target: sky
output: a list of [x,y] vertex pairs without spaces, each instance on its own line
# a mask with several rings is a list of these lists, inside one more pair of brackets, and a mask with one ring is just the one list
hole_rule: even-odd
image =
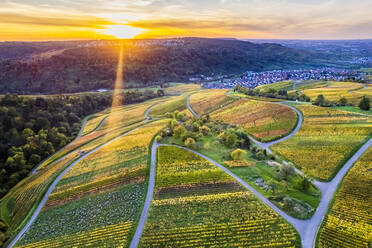
[[179,37],[226,37],[246,39],[372,39],[372,0],[366,0],[111,0],[107,1],[101,0],[0,0],[0,41],[32,41],[55,40],[131,38],[156,38]]

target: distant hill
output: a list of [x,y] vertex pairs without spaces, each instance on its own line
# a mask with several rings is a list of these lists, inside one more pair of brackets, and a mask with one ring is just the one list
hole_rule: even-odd
[[25,43],[27,42],[12,42],[0,43],[0,93],[10,92],[21,93],[65,93],[92,90],[103,88],[113,88],[121,43],[124,43],[124,80],[128,86],[146,86],[171,81],[186,81],[190,78],[201,74],[206,75],[219,75],[237,73],[251,70],[255,71],[313,66],[314,56],[309,52],[269,43],[257,44],[245,41],[229,39],[180,38],[178,39],[110,41],[82,41]]

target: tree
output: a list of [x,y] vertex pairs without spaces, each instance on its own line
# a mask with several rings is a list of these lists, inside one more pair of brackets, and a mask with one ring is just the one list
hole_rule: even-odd
[[231,154],[231,158],[232,156],[233,160],[243,160],[246,156],[247,152],[246,154],[246,151],[238,148],[239,149],[235,149]]
[[162,136],[158,135],[157,135],[155,139],[157,143],[158,141],[158,143],[161,142],[162,138]]
[[302,176],[300,183],[301,188],[304,192],[308,192],[309,188],[310,190],[311,184],[311,180],[310,178],[306,176]]
[[278,173],[282,180],[284,180],[286,183],[286,188],[288,192],[288,185],[290,176],[294,175],[295,171],[293,166],[289,164],[284,164],[282,165],[281,165]]
[[165,95],[164,90],[160,89],[158,89],[157,92],[158,97],[161,97]]
[[210,128],[206,126],[202,126],[200,129],[201,133],[205,136],[209,134],[211,130],[210,129]]
[[231,132],[224,132],[223,136],[222,137],[224,142],[227,147],[234,147],[236,144],[238,139],[237,135]]
[[358,106],[359,106],[360,109],[363,110],[369,111],[370,109],[370,99],[368,97],[364,96],[363,96]]
[[315,105],[322,106],[324,106],[326,101],[324,96],[321,94],[319,95],[318,95],[316,100],[315,101]]
[[186,147],[187,147],[191,149],[195,149],[196,145],[196,143],[194,139],[192,138],[187,138],[184,143]]
[[339,101],[340,105],[342,106],[346,106],[347,102],[348,102],[346,98],[344,97],[342,97]]
[[174,130],[174,136],[177,138],[181,138],[185,136],[187,132],[187,130],[182,126],[181,125],[177,126]]

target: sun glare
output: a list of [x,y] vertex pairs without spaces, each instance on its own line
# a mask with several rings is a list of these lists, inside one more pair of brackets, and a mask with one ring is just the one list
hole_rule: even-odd
[[123,39],[127,39],[132,38],[139,34],[140,34],[144,31],[146,31],[144,29],[132,27],[128,25],[109,25],[103,32],[104,34],[109,35],[115,36],[116,38]]

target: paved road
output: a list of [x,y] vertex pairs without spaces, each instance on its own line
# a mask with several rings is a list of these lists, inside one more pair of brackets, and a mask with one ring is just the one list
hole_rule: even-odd
[[141,215],[138,223],[137,228],[130,245],[130,248],[135,248],[138,246],[146,221],[149,210],[151,203],[152,198],[155,185],[156,161],[156,154],[158,146],[158,145],[155,139],[151,150],[151,160],[150,173],[148,185],[148,188],[145,201]]
[[79,162],[84,159],[88,156],[113,142],[126,135],[141,127],[138,127],[119,136],[95,148],[82,156],[70,165],[59,175],[58,176],[48,189],[48,190],[44,196],[29,220],[26,224],[9,245],[8,248],[10,248],[14,246],[28,230],[36,219],[43,207],[47,201],[50,195],[58,183],[65,174],[75,165]]
[[160,103],[157,103],[153,105],[148,108],[145,112],[145,118],[148,120],[150,120],[155,119],[153,118],[148,115],[149,113],[152,109],[154,107]]
[[190,105],[190,99],[192,95],[193,94],[190,94],[187,99],[187,106],[189,110],[193,115],[195,117],[197,117],[198,116],[196,112],[194,112],[194,111]]

